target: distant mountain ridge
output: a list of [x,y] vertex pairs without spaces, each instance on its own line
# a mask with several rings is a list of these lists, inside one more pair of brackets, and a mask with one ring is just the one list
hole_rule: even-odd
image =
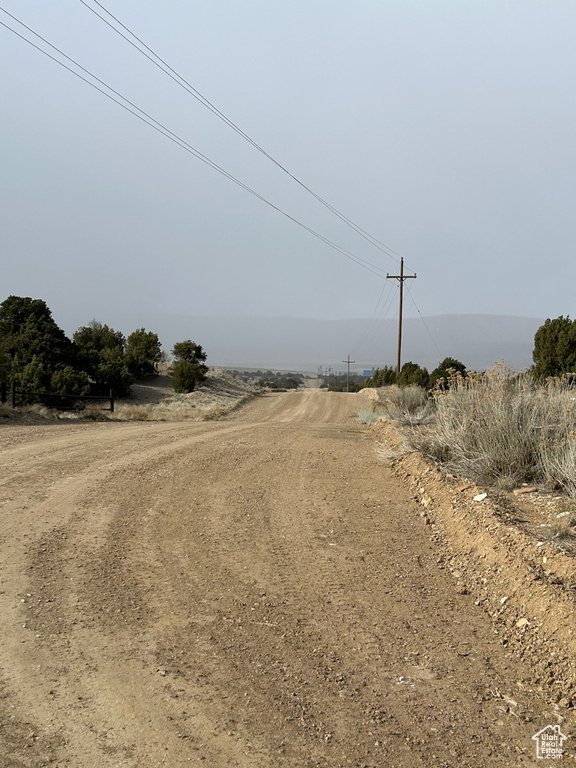
[[[397,320],[387,320],[379,325],[370,324],[369,319],[327,320],[281,317],[216,317],[142,313],[127,315],[112,315],[96,318],[127,334],[141,326],[158,334],[165,350],[170,351],[175,342],[191,338],[204,346],[210,365],[270,369],[274,368],[315,371],[320,366],[342,370],[348,353],[355,360],[354,371],[374,366],[395,365],[397,352]],[[544,321],[538,318],[486,315],[440,315],[423,318],[406,318],[403,327],[403,361],[414,361],[432,370],[446,356],[458,358],[471,370],[485,370],[501,359],[513,369],[523,369],[531,366],[534,334]],[[69,335],[93,318],[76,319],[69,317],[62,324]]]

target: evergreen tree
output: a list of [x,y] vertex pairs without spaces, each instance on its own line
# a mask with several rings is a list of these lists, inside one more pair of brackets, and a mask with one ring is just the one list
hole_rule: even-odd
[[433,387],[439,379],[443,379],[447,381],[452,373],[458,373],[465,377],[466,373],[466,367],[462,362],[450,357],[446,357],[430,375],[429,380],[429,386]]
[[188,393],[194,390],[197,384],[201,382],[205,379],[209,367],[204,364],[207,356],[202,347],[202,346],[190,340],[175,343],[172,353],[176,360],[172,370],[172,379],[174,390],[180,393]]
[[412,362],[407,362],[402,366],[398,380],[398,385],[402,387],[411,385],[415,385],[427,389],[429,385],[429,374],[426,368]]
[[534,362],[533,371],[534,375],[540,378],[559,375],[570,372],[576,372],[576,321],[571,321],[569,317],[561,316],[553,320],[549,319],[536,331],[534,342],[533,358]]
[[74,333],[74,341],[77,347],[82,366],[88,373],[96,388],[99,392],[106,393],[111,388],[119,395],[124,395],[128,393],[134,378],[128,369],[125,352],[126,346],[126,341],[123,334],[93,319],[88,325],[80,328]]
[[379,387],[388,386],[396,383],[396,370],[390,366],[383,366],[385,367],[375,369],[373,375],[366,380],[365,385],[367,387]]
[[[15,383],[19,390],[19,403],[29,403],[38,400],[38,396],[30,393],[50,393],[59,391],[57,386],[64,376],[68,381],[67,387],[71,394],[85,394],[88,386],[87,374],[78,370],[78,361],[75,347],[55,322],[47,305],[43,300],[26,297],[9,296],[0,306],[0,372],[7,383]],[[71,377],[71,370],[78,371],[78,375]]]
[[157,373],[157,366],[161,358],[161,345],[157,334],[149,332],[142,328],[135,331],[128,336],[126,344],[126,362],[128,370],[134,377],[141,377]]

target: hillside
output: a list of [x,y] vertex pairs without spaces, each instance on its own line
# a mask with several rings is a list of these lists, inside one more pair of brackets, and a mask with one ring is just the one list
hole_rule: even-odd
[[[176,341],[190,337],[200,342],[207,351],[209,365],[237,367],[272,368],[315,371],[320,365],[343,368],[342,361],[349,352],[356,361],[356,369],[395,363],[396,358],[397,320],[393,318],[370,330],[369,319],[327,320],[283,317],[217,317],[143,313],[105,318],[107,323],[126,333],[143,326],[158,333],[165,349],[169,350]],[[524,368],[531,365],[534,333],[544,320],[538,318],[486,315],[446,315],[423,318],[405,318],[403,358],[433,368],[446,356],[460,358],[469,369],[486,369],[502,358],[513,368]],[[87,318],[58,318],[69,334]]]

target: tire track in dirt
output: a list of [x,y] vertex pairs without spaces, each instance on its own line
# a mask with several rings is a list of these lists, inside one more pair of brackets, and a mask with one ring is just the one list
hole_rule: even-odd
[[[0,578],[0,613],[4,618],[2,640],[0,644],[0,669],[9,671],[2,685],[5,700],[11,701],[10,687],[16,687],[24,700],[25,718],[51,724],[49,741],[60,742],[62,725],[53,718],[55,687],[59,688],[62,668],[52,662],[53,648],[45,645],[61,636],[68,638],[60,643],[62,654],[71,657],[71,638],[82,628],[82,621],[77,618],[79,601],[75,583],[78,579],[78,563],[84,550],[99,551],[106,539],[112,511],[99,501],[100,489],[134,466],[145,472],[147,466],[191,446],[196,442],[244,430],[244,425],[130,425],[112,425],[112,430],[73,429],[69,441],[62,437],[62,428],[40,435],[32,444],[21,444],[0,458],[0,471],[16,464],[23,469],[11,474],[3,472],[2,537],[2,566]],[[84,725],[68,736],[69,741],[77,740],[76,751],[88,754],[93,728],[89,714]],[[67,706],[74,710],[84,709],[89,696],[85,679],[67,695]],[[52,636],[44,614],[55,608],[73,618],[67,621],[58,616]],[[32,560],[28,573],[22,570],[22,563]],[[37,745],[35,740],[28,738],[27,750]],[[38,729],[21,726],[22,732],[31,733]],[[157,444],[166,434],[165,445]],[[59,591],[66,599],[56,600]],[[45,670],[42,676],[33,670]]]
[[[0,638],[2,688],[0,746],[15,765],[30,767],[49,761],[75,768],[203,765],[254,768],[285,766],[405,766],[533,766],[532,733],[553,720],[553,711],[524,669],[496,641],[486,617],[436,564],[437,553],[408,491],[377,461],[369,436],[350,417],[358,401],[355,396],[311,390],[260,398],[220,423],[112,425],[111,429],[70,430],[70,447],[61,433],[12,444],[0,458],[0,468],[26,455],[29,466],[4,489],[30,506],[19,509],[14,499],[0,509],[8,534],[2,543],[1,610],[9,619]],[[46,478],[54,482],[46,498],[39,496]],[[68,461],[69,478],[60,474]]]

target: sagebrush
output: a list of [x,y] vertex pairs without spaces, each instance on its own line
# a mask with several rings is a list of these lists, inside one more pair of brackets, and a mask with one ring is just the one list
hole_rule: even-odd
[[433,404],[429,397],[427,390],[417,385],[411,385],[403,387],[388,387],[381,394],[387,417],[405,425],[414,426],[427,423],[433,418]]
[[412,442],[417,449],[443,463],[446,469],[487,484],[503,481],[519,484],[523,482],[535,483],[562,490],[576,501],[576,391],[573,377],[551,379],[540,385],[528,374],[517,374],[501,365],[486,373],[452,377],[446,389],[432,392],[433,421],[427,428],[413,431]]

